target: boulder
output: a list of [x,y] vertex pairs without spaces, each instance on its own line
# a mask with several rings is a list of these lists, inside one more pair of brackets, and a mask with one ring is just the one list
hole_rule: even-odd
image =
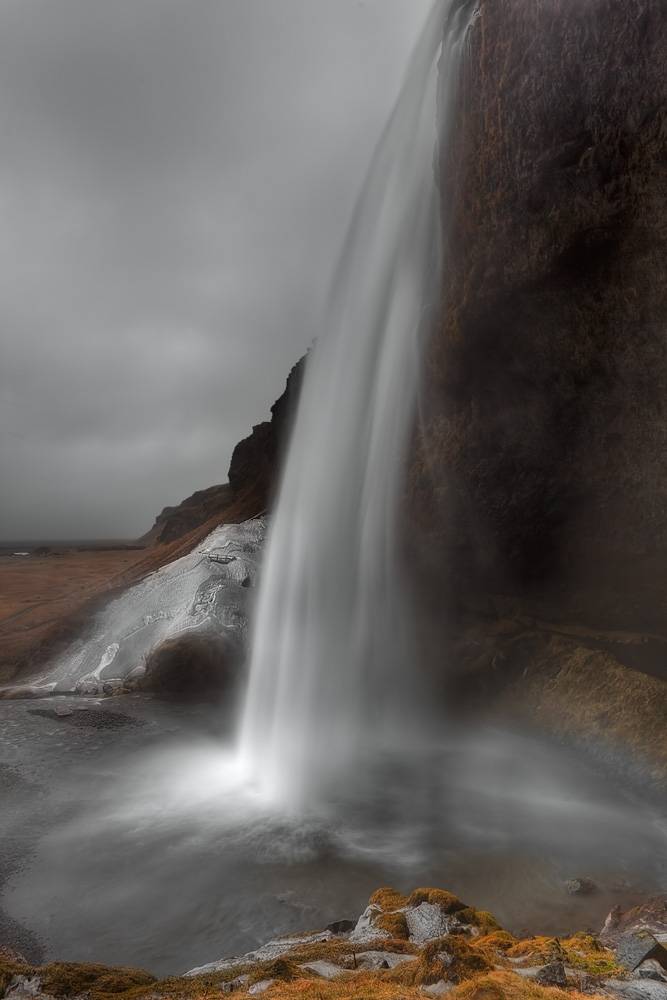
[[616,957],[619,963],[631,971],[635,969],[647,960],[656,960],[663,968],[667,969],[667,949],[661,944],[657,940],[651,932],[645,929],[637,929],[624,934],[620,939],[616,948]]
[[208,633],[185,632],[160,644],[148,656],[144,675],[139,681],[140,689],[163,697],[181,700],[203,700],[227,694],[233,687],[238,677],[241,658],[241,652],[237,638],[223,633]]
[[343,919],[341,920],[335,921],[327,925],[326,929],[336,935],[340,935],[349,933],[355,929],[356,921]]
[[315,960],[315,961],[301,965],[300,968],[307,972],[314,974],[326,980],[333,980],[338,978],[342,975],[349,975],[349,970],[344,969],[337,965],[331,962],[323,960]]
[[415,907],[409,908],[404,912],[409,932],[410,940],[417,943],[423,943],[445,936],[450,932],[453,923],[458,922],[446,914],[440,905],[425,902]]
[[535,981],[542,986],[565,988],[567,985],[567,976],[565,967],[562,961],[554,961],[541,968],[535,977]]
[[623,1000],[667,1000],[667,984],[658,982],[648,979],[639,979],[627,980],[616,979],[604,981],[603,986],[606,992]]
[[383,912],[380,906],[374,904],[370,904],[359,918],[355,927],[350,936],[350,941],[357,943],[364,943],[389,938],[389,934],[375,926],[374,921]]
[[655,959],[647,959],[635,968],[635,975],[640,978],[651,979],[661,982],[667,982],[667,971],[661,963]]
[[658,941],[667,936],[667,897],[660,896],[650,898],[643,903],[625,911],[619,906],[614,907],[607,917],[600,935],[601,941],[608,947],[614,947],[620,940],[622,936],[633,931],[648,930]]
[[590,895],[596,892],[598,887],[592,879],[583,877],[568,879],[565,883],[566,892],[571,895]]

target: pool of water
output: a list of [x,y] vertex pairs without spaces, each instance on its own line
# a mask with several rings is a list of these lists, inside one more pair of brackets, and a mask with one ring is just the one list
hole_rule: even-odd
[[[299,816],[280,813],[244,785],[236,767],[228,726],[219,714],[136,697],[99,702],[61,699],[0,703],[0,942],[14,943],[38,959],[78,960],[142,966],[158,974],[171,974],[252,948],[279,933],[320,928],[332,920],[357,917],[374,889],[388,883],[406,891],[421,884],[451,888],[471,904],[493,911],[509,930],[556,933],[570,929],[599,928],[610,907],[667,888],[666,819],[570,752],[524,734],[471,726],[459,732],[444,726],[442,739],[396,760],[389,750],[369,756],[331,794]],[[592,877],[600,887],[595,895],[574,898],[566,893],[563,881],[572,876]]]

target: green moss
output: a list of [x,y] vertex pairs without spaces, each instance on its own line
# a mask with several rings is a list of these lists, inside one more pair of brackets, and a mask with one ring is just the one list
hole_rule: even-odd
[[528,964],[557,960],[594,976],[623,976],[625,971],[615,960],[613,953],[607,949],[592,934],[580,933],[569,938],[563,939],[544,937],[537,937],[520,941],[508,950],[507,955],[511,958],[524,958]]

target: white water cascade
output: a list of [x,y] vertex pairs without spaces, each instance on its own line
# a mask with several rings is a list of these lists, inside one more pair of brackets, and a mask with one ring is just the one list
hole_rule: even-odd
[[[417,730],[422,709],[412,649],[410,602],[403,585],[396,532],[407,446],[413,428],[419,372],[420,340],[441,291],[440,208],[434,173],[434,149],[436,145],[436,92],[440,73],[441,118],[451,116],[470,16],[470,3],[437,0],[417,45],[402,91],[374,157],[343,252],[328,312],[309,362],[263,568],[248,689],[240,739],[241,763],[253,782],[271,798],[289,805],[302,805],[336,775],[350,775],[379,745],[409,742]],[[436,66],[446,24],[441,62]]]

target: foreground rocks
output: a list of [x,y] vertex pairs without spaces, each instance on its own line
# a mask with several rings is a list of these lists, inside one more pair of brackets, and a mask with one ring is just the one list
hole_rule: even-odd
[[[627,935],[661,935],[659,900],[651,901],[650,912],[659,914],[656,923],[646,908],[609,916],[625,932],[615,950],[591,934],[578,933],[566,938],[534,937],[520,940],[501,928],[491,914],[468,906],[445,889],[417,889],[407,897],[391,889],[380,889],[371,897],[368,907],[356,922],[338,921],[325,931],[276,939],[243,956],[223,959],[162,982],[140,970],[62,963],[32,968],[23,957],[0,946],[0,996],[14,1000],[61,998],[140,1000],[161,1000],[165,998],[210,998],[230,994],[241,997],[264,995],[270,1000],[413,1000],[448,995],[454,1000],[577,1000],[583,995],[634,1000],[667,1000],[667,957],[653,947],[650,976],[642,959],[637,966],[627,960]],[[601,936],[610,938],[609,919]]]

